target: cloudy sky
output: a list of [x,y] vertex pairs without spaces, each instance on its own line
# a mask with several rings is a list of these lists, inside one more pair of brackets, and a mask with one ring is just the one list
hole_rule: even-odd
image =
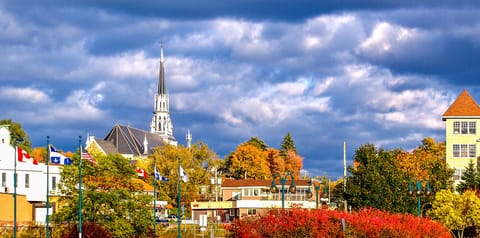
[[163,41],[166,64],[167,89],[170,95],[170,107],[175,136],[182,145],[188,128],[193,135],[193,142],[203,141],[222,158],[243,142],[256,135],[272,147],[278,148],[287,131],[291,133],[299,153],[304,159],[304,167],[311,176],[325,174],[334,178],[343,174],[343,141],[347,141],[347,159],[351,162],[354,150],[362,144],[373,143],[382,148],[403,148],[408,150],[418,146],[424,137],[432,137],[439,141],[444,141],[444,124],[440,116],[464,88],[480,103],[480,84],[477,78],[480,74],[480,5],[474,1],[448,1],[436,0],[412,1],[394,0],[292,1],[274,0],[219,1],[207,0],[185,1],[129,1],[123,0],[99,1],[0,1],[0,118],[13,120],[22,124],[34,146],[45,146],[47,134],[56,147],[74,151],[79,135],[104,137],[115,123],[127,124],[140,129],[149,130],[158,78],[160,45]]

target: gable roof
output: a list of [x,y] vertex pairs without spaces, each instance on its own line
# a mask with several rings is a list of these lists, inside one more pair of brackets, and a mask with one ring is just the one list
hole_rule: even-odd
[[[107,135],[104,139],[103,145],[108,146],[113,145],[119,153],[124,154],[130,154],[134,156],[140,156],[144,155],[145,148],[143,143],[146,137],[148,143],[147,154],[153,154],[153,148],[164,145],[164,141],[159,135],[143,130],[124,125],[116,124]],[[101,143],[97,143],[105,150],[107,152],[106,148],[103,147]],[[112,151],[111,148],[107,150]]]
[[450,106],[444,114],[442,119],[445,120],[448,118],[463,117],[480,117],[480,108],[473,98],[470,95],[466,89],[462,91],[462,92]]

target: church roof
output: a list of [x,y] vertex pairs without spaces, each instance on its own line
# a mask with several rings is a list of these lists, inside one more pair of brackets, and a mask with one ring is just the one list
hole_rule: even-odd
[[447,118],[456,117],[480,117],[480,108],[473,98],[470,95],[467,90],[464,90],[456,99],[450,106],[447,110],[443,115],[443,121]]
[[146,137],[148,143],[147,154],[153,154],[153,148],[163,145],[164,143],[163,139],[159,135],[143,130],[124,125],[116,124],[107,135],[103,140],[110,143],[117,149],[118,153],[125,154],[130,154],[134,156],[140,156],[144,155],[144,141]]

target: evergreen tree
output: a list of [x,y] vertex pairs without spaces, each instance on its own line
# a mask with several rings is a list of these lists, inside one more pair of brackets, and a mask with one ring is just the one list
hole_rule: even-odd
[[268,147],[268,146],[264,141],[257,137],[251,137],[247,142],[243,143],[243,145],[250,144],[248,145],[252,145],[258,148],[263,151],[266,151]]
[[281,144],[280,152],[282,156],[284,156],[286,155],[288,151],[292,151],[296,154],[297,154],[297,150],[296,149],[295,144],[291,136],[290,132],[287,132],[287,133],[283,139],[282,143]]
[[457,187],[457,191],[461,194],[467,190],[472,190],[477,191],[479,184],[480,180],[480,176],[478,173],[474,163],[472,159],[470,161],[466,168],[464,174],[463,172],[462,179],[463,181],[459,183]]

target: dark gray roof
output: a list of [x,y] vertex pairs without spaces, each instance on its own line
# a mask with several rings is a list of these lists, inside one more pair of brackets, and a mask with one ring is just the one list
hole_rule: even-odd
[[109,141],[104,140],[97,137],[94,138],[95,141],[102,149],[106,154],[115,154],[119,153],[117,149],[113,143]]
[[[117,152],[123,154],[131,154],[135,156],[139,156],[143,155],[144,149],[144,142],[145,136],[148,143],[147,154],[153,154],[153,148],[163,145],[165,143],[162,138],[158,135],[147,131],[127,126],[116,124],[104,139],[106,145],[108,146],[108,144],[113,145]],[[103,150],[108,153],[105,149]]]

